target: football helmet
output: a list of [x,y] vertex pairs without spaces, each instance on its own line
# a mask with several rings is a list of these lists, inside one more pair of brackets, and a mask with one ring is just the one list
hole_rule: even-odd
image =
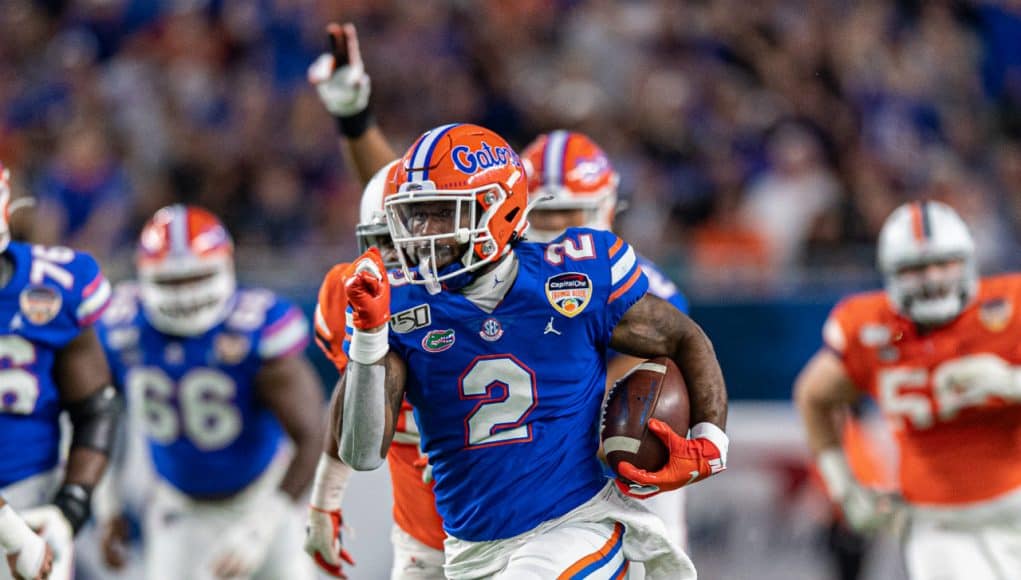
[[[522,159],[528,178],[530,198],[539,201],[535,211],[554,210],[584,210],[585,222],[579,226],[610,231],[616,209],[619,176],[610,163],[603,150],[584,134],[559,130],[538,136],[525,150]],[[563,232],[538,229],[533,225],[526,233],[529,239],[540,241],[551,241]]]
[[10,216],[19,209],[33,205],[36,202],[31,197],[20,197],[12,201],[12,194],[10,186],[10,171],[0,161],[0,253],[3,253],[7,248],[11,240],[10,223]]
[[399,164],[400,159],[396,159],[378,170],[364,187],[360,204],[360,215],[359,222],[356,228],[356,235],[359,246],[359,252],[363,253],[373,246],[380,250],[386,268],[390,269],[400,267],[400,263],[394,250],[383,202],[387,183],[392,179],[392,175]]
[[146,317],[154,327],[165,333],[178,336],[195,336],[205,333],[223,320],[233,305],[236,287],[232,240],[226,229],[217,217],[205,210],[194,206],[172,205],[158,210],[142,229],[136,258],[141,300]]
[[[878,260],[890,301],[898,311],[919,324],[936,325],[947,323],[957,317],[974,298],[978,285],[978,276],[973,239],[965,223],[949,205],[935,201],[919,201],[900,205],[886,220],[879,235]],[[923,268],[931,264],[944,264],[958,261],[962,267],[929,272]]]
[[[527,181],[519,156],[498,134],[479,126],[468,124],[450,124],[437,127],[419,137],[404,156],[394,174],[384,204],[389,220],[390,232],[406,277],[411,283],[426,284],[437,291],[441,285],[448,289],[457,289],[469,283],[479,268],[508,254],[514,242],[520,238],[527,227],[528,200]],[[416,266],[419,276],[412,276],[411,266]],[[454,255],[448,255],[453,247],[457,248]]]

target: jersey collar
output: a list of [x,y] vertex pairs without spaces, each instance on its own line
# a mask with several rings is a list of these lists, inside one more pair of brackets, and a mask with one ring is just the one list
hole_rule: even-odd
[[488,313],[492,313],[511,289],[518,273],[519,261],[515,253],[512,251],[497,263],[494,268],[476,277],[474,281],[462,290],[462,294],[477,307]]

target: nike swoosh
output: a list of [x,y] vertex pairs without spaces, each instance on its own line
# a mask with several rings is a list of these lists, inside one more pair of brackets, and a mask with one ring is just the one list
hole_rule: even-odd
[[699,476],[699,471],[695,470],[694,470],[690,472],[690,479],[684,485],[688,485],[694,482]]

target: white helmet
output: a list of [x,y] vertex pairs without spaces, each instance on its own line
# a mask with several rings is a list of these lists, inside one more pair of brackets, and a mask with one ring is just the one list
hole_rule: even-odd
[[10,185],[10,171],[0,163],[0,253],[6,250],[11,240],[9,221],[10,213],[10,200],[11,196]]
[[[373,246],[382,249],[394,247],[387,222],[387,218],[383,203],[386,183],[391,170],[400,162],[399,158],[385,165],[374,174],[365,187],[362,194],[360,205],[360,217],[356,232],[360,252],[364,252]],[[395,252],[389,252],[392,257],[388,261],[384,255],[384,263],[387,268],[396,268],[401,266]]]
[[159,209],[142,230],[136,259],[138,272],[141,300],[146,317],[153,326],[162,332],[177,336],[195,336],[205,333],[224,320],[233,306],[236,287],[232,239],[218,218],[206,210],[192,206],[174,205]]
[[[921,324],[930,325],[944,324],[954,319],[966,308],[977,292],[978,276],[973,239],[965,223],[949,205],[934,201],[919,201],[902,205],[892,212],[884,224],[879,236],[878,257],[879,268],[884,275],[886,289],[891,303],[902,314]],[[960,275],[946,280],[934,280],[904,273],[903,269],[958,260],[964,263]],[[935,290],[936,296],[926,297]]]

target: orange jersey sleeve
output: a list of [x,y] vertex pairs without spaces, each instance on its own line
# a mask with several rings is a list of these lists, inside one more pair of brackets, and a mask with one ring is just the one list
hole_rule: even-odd
[[350,263],[342,263],[334,266],[326,275],[320,288],[314,318],[315,339],[317,344],[327,357],[333,362],[340,372],[344,371],[348,360],[343,348],[343,342],[345,337],[347,301],[344,284],[351,273],[352,267]]
[[874,292],[854,295],[843,300],[834,307],[823,327],[823,338],[825,346],[840,357],[851,380],[860,390],[870,393],[870,370],[867,359],[862,356],[862,351],[873,347],[888,339],[887,335],[890,331],[878,322],[882,317],[881,313],[888,308],[888,303],[883,293]]
[[393,514],[395,522],[401,529],[422,543],[437,550],[443,550],[443,542],[446,537],[442,520],[436,508],[432,482],[428,483],[423,481],[423,473],[426,466],[426,456],[422,455],[419,449],[418,431],[414,420],[412,407],[406,401],[402,403],[401,413],[396,426],[397,432],[387,456],[391,476],[394,500]]

